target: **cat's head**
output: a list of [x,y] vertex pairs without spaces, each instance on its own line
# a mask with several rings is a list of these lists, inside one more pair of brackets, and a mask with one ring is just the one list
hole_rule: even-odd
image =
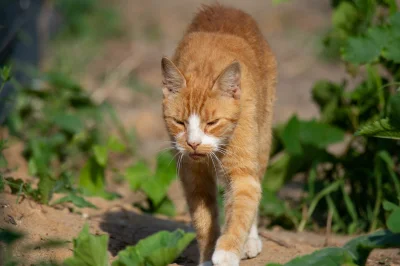
[[163,109],[165,121],[169,132],[173,139],[175,148],[183,154],[188,156],[194,160],[201,160],[214,155],[212,154],[218,152],[225,153],[227,141],[229,140],[238,121],[240,109],[240,98],[241,90],[240,86],[241,76],[241,70],[239,61],[235,61],[230,64],[213,79],[203,79],[189,75],[186,78],[175,65],[167,58],[162,58],[163,90],[164,97],[163,104]]

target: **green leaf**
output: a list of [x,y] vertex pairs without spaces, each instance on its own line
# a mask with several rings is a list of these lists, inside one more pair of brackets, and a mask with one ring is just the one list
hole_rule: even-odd
[[291,168],[292,166],[290,163],[292,158],[289,154],[285,153],[284,153],[281,157],[269,165],[265,175],[265,178],[263,180],[263,190],[276,191],[278,191],[284,184],[288,176],[292,174]]
[[103,235],[97,236],[89,233],[89,228],[88,224],[85,224],[82,230],[76,239],[73,240],[73,255],[71,258],[67,258],[64,262],[64,265],[71,266],[108,266],[108,255],[107,251],[108,245],[108,235]]
[[357,9],[351,3],[347,2],[342,2],[333,10],[332,19],[332,23],[335,28],[339,28],[348,29],[353,25],[353,23],[357,21],[358,13]]
[[89,159],[84,166],[81,171],[79,179],[79,186],[85,190],[85,191],[91,195],[96,195],[101,194],[104,190],[105,187],[105,183],[104,168],[100,165],[98,163],[94,158],[89,158]]
[[288,263],[284,264],[284,266],[320,266],[324,265],[325,266],[334,266],[351,265],[347,263],[352,263],[352,258],[351,253],[346,250],[342,248],[337,248],[334,247],[330,248],[325,248],[317,251],[311,254],[296,258]]
[[400,234],[395,234],[391,232],[386,230],[382,230],[368,235],[358,237],[352,240],[345,244],[343,248],[344,248],[350,252],[355,260],[353,261],[358,265],[365,265],[367,259],[369,255],[373,249],[396,248],[400,248]]
[[167,190],[170,184],[176,177],[176,164],[174,160],[173,155],[169,152],[165,152],[158,154],[157,165],[155,176],[156,181],[159,183],[165,188],[165,192]]
[[53,116],[53,123],[62,129],[70,133],[76,134],[80,132],[84,129],[84,125],[79,116],[71,114],[63,113],[58,113]]
[[392,211],[396,210],[400,208],[400,206],[397,205],[393,203],[386,200],[383,203],[383,208],[387,211]]
[[154,206],[158,206],[160,204],[167,194],[168,186],[165,186],[157,181],[155,178],[153,178],[148,180],[141,185],[141,188],[152,202]]
[[155,213],[157,213],[168,216],[168,217],[172,217],[176,215],[176,211],[175,206],[172,201],[168,198],[166,197],[159,205],[157,209],[156,208]]
[[38,184],[38,190],[40,197],[40,199],[41,203],[46,204],[48,203],[51,198],[53,193],[53,189],[55,184],[55,180],[53,179],[48,175],[44,175],[40,177],[40,180]]
[[135,246],[131,246],[118,253],[117,260],[112,263],[112,266],[129,266],[133,265],[138,266],[163,266],[171,263],[179,256],[195,237],[195,233],[186,233],[179,229],[173,232],[162,231],[152,235],[140,241]]
[[300,123],[297,117],[298,116],[293,116],[288,122],[281,135],[281,138],[287,152],[292,155],[298,155],[302,153],[303,151],[300,142],[300,137],[299,139],[300,131]]
[[386,48],[383,53],[383,56],[387,59],[395,62],[396,63],[400,63],[400,51],[398,47],[400,47],[400,37],[394,39],[392,39],[386,44]]
[[370,136],[383,138],[396,139],[400,139],[400,129],[393,127],[390,123],[388,118],[384,118],[379,120],[370,122],[362,126],[355,134],[357,137],[357,135]]
[[314,146],[318,148],[326,148],[328,145],[342,141],[344,138],[344,133],[341,129],[334,127],[330,125],[311,120],[312,121],[301,121],[300,126],[300,138],[302,143]]
[[79,180],[79,185],[83,190],[85,195],[92,196],[97,196],[102,197],[108,200],[111,200],[119,196],[114,193],[110,193],[105,190],[105,171],[104,167],[100,165],[94,157],[90,157],[82,169],[80,173]]
[[4,83],[10,80],[11,78],[11,67],[9,66],[3,66],[0,70],[0,76],[2,80],[3,84]]
[[95,145],[93,148],[94,156],[98,164],[103,167],[106,167],[108,156],[108,151],[107,147],[98,145]]
[[145,163],[144,161],[140,161],[134,165],[129,167],[126,171],[125,176],[129,183],[132,190],[136,191],[137,190],[142,186],[142,184],[153,177],[153,175],[148,167]]
[[372,38],[368,37],[351,37],[348,41],[347,46],[343,47],[342,54],[344,60],[356,64],[363,64],[372,62],[378,59],[379,55],[380,55],[381,49],[380,45],[375,42]]
[[84,208],[87,207],[97,209],[97,207],[91,203],[87,201],[82,197],[72,193],[69,193],[68,195],[61,198],[53,202],[51,205],[55,205],[60,204],[67,202],[71,202],[72,203],[76,206],[80,208]]
[[387,226],[391,232],[396,233],[400,233],[400,207],[398,207],[392,212],[388,218],[387,222]]
[[108,141],[107,146],[109,150],[116,152],[122,152],[126,150],[126,148],[125,144],[120,141],[117,137],[113,136],[111,136]]

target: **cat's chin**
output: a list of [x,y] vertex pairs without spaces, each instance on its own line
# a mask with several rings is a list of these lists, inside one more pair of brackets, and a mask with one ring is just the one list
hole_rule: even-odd
[[192,160],[196,161],[200,161],[205,159],[206,158],[206,154],[192,153],[190,153],[189,156]]

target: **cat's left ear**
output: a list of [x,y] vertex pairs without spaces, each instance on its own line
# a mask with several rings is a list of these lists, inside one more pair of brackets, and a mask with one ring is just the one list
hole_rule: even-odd
[[163,79],[163,90],[164,96],[169,96],[167,95],[178,93],[182,88],[186,87],[186,81],[184,77],[179,70],[172,61],[165,57],[163,57],[161,62]]
[[229,66],[224,69],[218,78],[215,84],[213,89],[219,89],[222,93],[223,97],[224,96],[232,97],[237,100],[240,99],[241,91],[241,69],[240,64],[237,60],[233,61]]

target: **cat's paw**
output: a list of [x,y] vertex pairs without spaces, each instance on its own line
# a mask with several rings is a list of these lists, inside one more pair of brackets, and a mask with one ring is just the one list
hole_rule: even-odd
[[261,253],[262,247],[262,243],[261,239],[257,236],[258,237],[249,237],[245,243],[242,255],[242,259],[254,258],[255,257],[259,254]]
[[216,250],[213,255],[212,257],[212,261],[214,266],[239,266],[240,258],[234,253],[229,251],[221,250]]
[[197,266],[213,266],[212,262],[210,261],[206,261],[206,262],[201,263]]

